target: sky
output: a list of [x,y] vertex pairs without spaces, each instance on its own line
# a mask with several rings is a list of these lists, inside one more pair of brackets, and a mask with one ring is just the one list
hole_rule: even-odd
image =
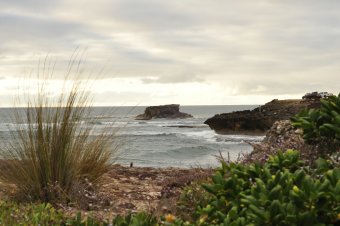
[[176,0],[170,1],[150,0],[0,0],[0,106],[12,106],[13,98],[20,94],[22,81],[33,84],[38,73],[49,73],[53,68],[50,90],[59,90],[71,57],[81,61],[81,77],[94,82],[90,89],[94,105],[102,106],[121,105],[127,106],[168,104],[195,105],[262,104],[274,99],[300,98],[305,92],[318,91],[326,91],[339,94],[340,74],[340,1],[334,0],[321,1],[317,0],[281,0]]

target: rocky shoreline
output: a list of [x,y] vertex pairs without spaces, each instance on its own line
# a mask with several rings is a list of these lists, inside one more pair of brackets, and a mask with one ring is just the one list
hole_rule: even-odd
[[[104,218],[108,216],[138,212],[143,211],[152,212],[159,215],[175,211],[178,198],[179,198],[181,189],[194,181],[206,180],[213,174],[214,169],[191,168],[187,169],[173,167],[167,168],[139,167],[129,167],[116,164],[112,166],[111,171],[104,175],[103,182],[93,200],[89,199],[85,200],[86,203],[91,205],[90,211],[98,217]],[[254,162],[265,162],[269,156],[277,153],[277,151],[291,149],[300,150],[302,159],[309,161],[313,156],[312,153],[313,147],[306,144],[301,136],[303,130],[294,128],[289,120],[282,120],[274,123],[272,127],[266,132],[266,136],[262,142],[250,143],[253,147],[254,151],[241,157],[239,161],[246,164]],[[75,214],[79,209],[65,207],[68,208],[67,212]]]
[[291,100],[279,100],[275,99],[263,105],[258,107],[252,110],[240,111],[229,113],[218,114],[208,119],[204,123],[206,124],[217,133],[222,134],[265,134],[266,130],[270,129],[274,122],[280,120],[287,120],[304,109],[315,108],[320,106],[320,102],[319,99],[305,100],[301,99]]
[[[180,194],[180,190],[194,181],[207,180],[213,173],[215,169],[189,168],[191,169],[174,168],[130,167],[119,165],[113,165],[110,171],[103,176],[102,182],[98,187],[86,190],[85,195],[81,197],[82,202],[82,206],[59,206],[68,214],[73,215],[80,211],[85,215],[90,213],[98,218],[106,219],[115,215],[122,215],[130,213],[146,211],[160,215],[173,212],[175,208]],[[319,100],[308,101],[304,100],[274,100],[266,104],[251,111],[242,111],[225,114],[216,115],[212,118],[207,120],[206,124],[216,131],[224,133],[264,133],[266,130],[266,135],[263,141],[259,143],[251,143],[254,149],[251,153],[244,156],[240,161],[246,164],[254,162],[263,162],[267,160],[269,156],[277,153],[277,151],[291,149],[300,150],[302,159],[309,161],[313,156],[313,147],[305,143],[301,136],[303,130],[294,128],[288,119],[295,114],[305,108],[318,107],[320,103]],[[140,118],[150,119],[163,114],[159,107],[163,109],[173,109],[172,114],[189,117],[188,114],[179,112],[179,105],[165,105],[147,108],[144,113]],[[12,194],[15,189],[14,185],[0,183],[0,199],[4,200],[8,199],[8,194]],[[0,170],[2,165],[0,160]]]

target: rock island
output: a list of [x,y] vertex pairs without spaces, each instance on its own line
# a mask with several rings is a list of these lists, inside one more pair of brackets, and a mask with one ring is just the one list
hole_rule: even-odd
[[185,113],[179,111],[179,104],[172,104],[168,105],[152,106],[146,108],[144,114],[141,114],[135,117],[136,120],[149,120],[159,118],[165,118],[174,119],[179,118],[181,119],[193,117],[192,115]]

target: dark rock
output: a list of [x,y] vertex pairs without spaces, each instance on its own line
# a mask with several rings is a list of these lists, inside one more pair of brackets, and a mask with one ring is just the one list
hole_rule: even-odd
[[165,105],[155,106],[151,106],[146,108],[144,114],[139,115],[134,119],[141,120],[148,120],[156,118],[167,118],[171,119],[180,118],[188,118],[192,117],[192,115],[185,113],[180,112],[179,109],[179,105],[177,104],[173,104],[169,105]]
[[275,121],[280,120],[285,120],[289,119],[293,116],[298,113],[302,110],[308,108],[316,108],[320,106],[320,100],[309,101],[311,100],[306,101],[298,99],[299,100],[279,100],[275,99],[253,110],[240,111],[229,113],[218,114],[211,118],[207,119],[204,123],[208,125],[212,129],[218,133],[225,134],[263,134],[273,125]]

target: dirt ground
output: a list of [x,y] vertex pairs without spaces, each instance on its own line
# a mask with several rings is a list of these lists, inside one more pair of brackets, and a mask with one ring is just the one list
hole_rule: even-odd
[[128,167],[123,167],[119,165],[115,165],[111,171],[104,177],[108,182],[103,185],[100,191],[110,195],[113,202],[110,208],[114,213],[123,214],[130,212],[143,211],[164,211],[166,212],[171,210],[175,204],[173,202],[178,196],[181,188],[191,183],[191,181],[205,178],[214,172],[210,169],[202,169],[194,168],[190,169],[170,168],[160,168]]
[[[189,184],[194,180],[203,180],[213,173],[213,169],[189,168],[191,169],[171,168],[132,167],[127,167],[119,165],[113,165],[111,170],[103,176],[100,186],[96,189],[87,189],[86,192],[79,190],[80,200],[78,204],[74,205],[60,205],[59,207],[66,213],[72,215],[80,211],[85,215],[91,214],[97,218],[102,218],[107,219],[113,216],[143,211],[151,212],[157,215],[172,212],[176,205],[176,201],[180,193],[180,189]],[[4,198],[10,194],[12,190],[15,190],[13,186],[0,184],[0,197]]]

